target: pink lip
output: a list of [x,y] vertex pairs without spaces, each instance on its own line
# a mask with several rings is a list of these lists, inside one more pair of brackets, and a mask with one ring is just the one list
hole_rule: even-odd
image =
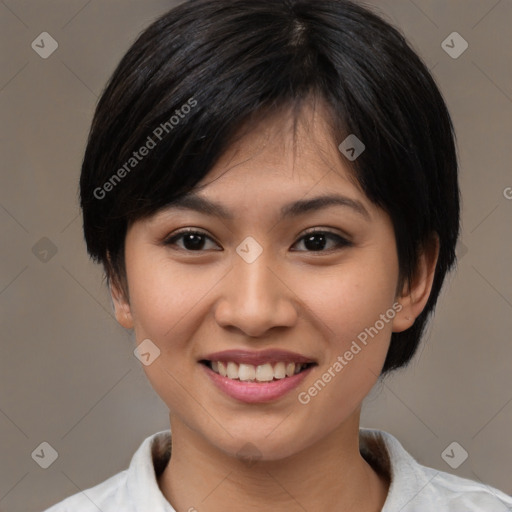
[[238,364],[250,364],[255,366],[267,363],[273,364],[279,362],[309,363],[316,362],[300,354],[288,351],[273,349],[268,349],[260,351],[251,351],[245,350],[233,349],[231,350],[222,351],[210,354],[200,359],[211,361],[234,362]]
[[[231,397],[237,400],[248,403],[260,403],[272,401],[280,398],[299,385],[311,371],[312,367],[310,367],[293,376],[278,380],[274,380],[269,382],[252,382],[233,380],[216,373],[204,364],[200,364],[208,376],[213,382],[216,387]],[[228,360],[233,361],[233,359]]]

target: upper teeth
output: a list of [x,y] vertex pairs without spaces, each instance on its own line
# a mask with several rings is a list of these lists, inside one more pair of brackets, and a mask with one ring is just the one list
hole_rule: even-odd
[[216,362],[212,361],[211,366],[212,370],[222,376],[232,379],[238,379],[242,381],[255,381],[266,382],[291,376],[301,371],[305,365],[301,363],[290,363],[278,362],[273,366],[269,363],[256,366],[248,364],[238,364],[234,362],[224,362],[220,361]]

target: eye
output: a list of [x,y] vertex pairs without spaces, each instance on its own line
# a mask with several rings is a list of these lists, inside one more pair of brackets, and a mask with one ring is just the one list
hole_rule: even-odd
[[175,234],[169,238],[167,238],[164,242],[165,245],[178,245],[176,242],[183,239],[183,247],[179,248],[189,251],[200,251],[204,249],[205,241],[207,239],[213,241],[211,238],[204,233],[200,231],[192,229],[186,229]]
[[[345,238],[333,232],[323,230],[315,229],[300,238],[297,244],[303,241],[307,251],[310,252],[327,252],[333,249],[352,246],[351,242]],[[324,250],[328,240],[335,241],[334,247]]]
[[[298,240],[294,245],[300,244],[303,240],[307,252],[326,252],[338,248],[348,247],[352,245],[350,241],[334,232],[316,229],[307,233]],[[181,249],[192,252],[199,252],[205,249],[205,244],[207,240],[212,241],[218,248],[218,245],[204,232],[189,228],[181,231],[164,240],[164,245],[169,246],[177,246]],[[334,241],[334,246],[325,250],[329,240]],[[179,240],[183,242],[182,246],[178,245]]]

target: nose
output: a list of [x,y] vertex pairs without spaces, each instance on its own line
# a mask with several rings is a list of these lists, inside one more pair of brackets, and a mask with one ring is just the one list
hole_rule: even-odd
[[278,327],[291,327],[296,323],[298,315],[297,310],[297,301],[293,292],[293,284],[284,281],[278,269],[272,266],[264,251],[256,260],[250,264],[235,254],[233,267],[221,286],[221,296],[217,302],[215,310],[215,318],[219,326],[237,328],[249,337],[261,337],[270,329]]

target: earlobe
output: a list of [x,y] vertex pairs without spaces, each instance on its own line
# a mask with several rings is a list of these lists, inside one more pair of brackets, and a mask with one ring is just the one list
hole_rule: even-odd
[[133,318],[131,312],[130,304],[125,296],[125,294],[115,282],[111,281],[109,284],[109,288],[114,307],[114,311],[116,319],[119,324],[127,329],[133,329],[134,325]]
[[393,321],[393,332],[401,332],[411,327],[416,319],[422,312],[428,300],[432,288],[439,251],[439,238],[435,233],[431,240],[425,244],[421,253],[418,258],[417,266],[412,281],[404,283],[402,290],[397,299],[401,306],[400,310],[395,317]]

